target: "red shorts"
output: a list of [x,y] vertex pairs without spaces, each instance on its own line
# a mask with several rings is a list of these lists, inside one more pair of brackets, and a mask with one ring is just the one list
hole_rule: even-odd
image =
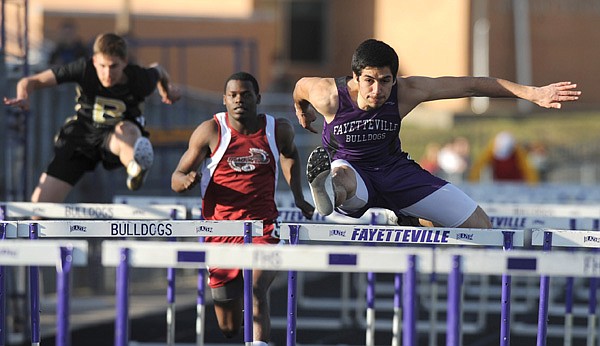
[[[240,273],[241,269],[222,269],[214,267],[209,267],[209,282],[208,284],[210,288],[217,288],[223,286],[237,277]],[[263,224],[263,236],[253,237],[253,244],[278,244],[281,240],[271,235],[274,229],[274,224]],[[205,243],[217,243],[240,244],[244,244],[243,237],[205,237]]]

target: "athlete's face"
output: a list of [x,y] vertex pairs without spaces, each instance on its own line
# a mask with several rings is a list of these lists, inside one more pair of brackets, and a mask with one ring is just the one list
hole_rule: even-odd
[[119,57],[98,53],[93,56],[93,63],[97,73],[97,75],[102,85],[107,88],[126,81],[124,70],[127,65],[127,61]]
[[231,80],[227,83],[223,100],[223,104],[226,106],[228,114],[235,119],[238,120],[248,116],[255,116],[257,111],[257,106],[260,102],[260,95],[257,95],[254,90],[253,85],[250,81]]
[[360,76],[354,74],[354,78],[358,84],[358,104],[361,109],[367,110],[381,107],[389,97],[393,86],[395,83],[395,79],[389,67],[380,68],[372,67],[368,67],[363,69]]

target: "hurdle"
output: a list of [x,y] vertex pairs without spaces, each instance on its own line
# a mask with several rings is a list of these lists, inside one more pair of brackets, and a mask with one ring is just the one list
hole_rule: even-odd
[[[384,226],[372,225],[366,226],[352,225],[298,224],[282,223],[281,238],[289,240],[291,244],[295,245],[302,241],[349,242],[437,245],[486,246],[500,246],[507,250],[517,246],[523,246],[524,230],[496,230],[453,228],[427,228],[396,226]],[[407,308],[400,305],[399,293],[402,289],[399,277],[400,273],[396,273],[395,286],[393,330],[398,332],[393,335],[392,345],[400,345],[399,330],[409,330],[411,334],[416,333],[416,325],[400,327],[402,316],[405,321],[411,317],[405,314],[413,314],[415,309],[414,302]],[[366,345],[374,345],[374,312],[372,311],[368,313]],[[288,278],[288,297],[296,298],[296,273],[290,272]],[[503,301],[510,300],[510,276],[503,276]],[[416,277],[405,275],[404,284],[411,289],[416,289]],[[372,308],[374,304],[372,291],[368,296],[367,308]],[[508,317],[509,309],[502,310],[503,317]],[[509,319],[505,318],[505,327],[509,328]]]
[[[117,284],[117,312],[115,346],[126,346],[128,342],[127,323],[128,317],[128,283],[127,285],[129,267],[162,268],[166,267],[179,268],[201,268],[204,264],[204,256],[192,251],[199,246],[206,246],[210,248],[218,244],[166,243],[161,243],[160,251],[155,249],[144,253],[138,252],[130,252],[129,247],[142,248],[149,242],[129,242],[112,252],[107,248],[103,248],[103,265],[118,267]],[[262,221],[182,221],[172,228],[176,233],[197,232],[198,228],[203,233],[212,236],[244,236],[244,243],[252,243],[252,236],[261,236],[263,231]],[[253,340],[252,297],[252,270],[246,268],[243,273],[244,277],[244,339],[247,345],[251,345]],[[169,250],[176,248],[188,249],[176,252]],[[163,257],[164,252],[168,254],[176,257]],[[241,268],[241,265],[225,268]],[[117,250],[118,256],[113,252]]]
[[[600,248],[600,237],[597,231],[542,229],[535,229],[532,234],[532,244],[538,246],[542,246],[545,251],[550,251],[552,247],[560,247],[574,249],[591,249],[595,255]],[[594,345],[595,339],[598,334],[596,330],[597,326],[596,307],[598,282],[597,284],[597,275],[590,278],[589,286],[587,325],[587,345]],[[547,324],[539,321],[547,321],[548,307],[548,300],[550,280],[549,276],[545,276],[540,279],[540,301],[538,323],[538,339],[542,338],[545,339],[547,335]],[[573,333],[573,280],[568,280],[566,290],[567,292],[565,306],[565,345],[571,345]],[[600,267],[600,262],[590,261],[584,263],[589,269],[598,271]]]
[[[28,202],[0,202],[0,219],[21,219],[35,217],[39,217],[47,219],[73,219],[75,220],[88,219],[104,220],[111,219],[134,220],[154,220],[185,219],[187,214],[187,207],[177,204],[163,204],[157,205],[135,206],[123,204],[89,203],[54,203],[42,202],[38,203]],[[174,291],[168,289],[167,296],[168,303],[167,310],[167,329],[169,335],[173,334],[175,327],[174,320],[170,318],[175,312],[175,300]],[[167,279],[169,283],[169,287],[173,287],[175,278],[171,270],[168,270]],[[23,237],[29,237],[29,233],[22,230],[20,236]],[[32,267],[33,277],[39,277],[36,269]],[[24,229],[28,226],[22,226]],[[68,237],[72,235],[64,235]]]
[[[227,268],[242,268],[272,270],[340,272],[345,271],[353,272],[410,273],[405,277],[410,278],[417,273],[440,273],[449,275],[448,295],[449,293],[446,345],[460,345],[461,308],[460,303],[461,288],[460,279],[464,274],[474,274],[518,276],[564,276],[593,277],[600,274],[600,255],[559,251],[547,252],[518,250],[504,251],[499,249],[451,248],[368,247],[352,245],[342,247],[333,245],[303,245],[271,247],[251,245],[215,244],[211,247],[204,244],[165,244],[152,241],[146,242],[104,241],[103,246],[103,264],[117,267],[122,261],[123,249],[128,249],[130,256],[129,265],[154,266],[193,266],[206,265]],[[414,286],[407,284],[403,290],[403,301],[405,305],[403,345],[416,345],[416,335],[414,331],[415,311],[409,307],[416,301]],[[296,335],[294,320],[296,316],[294,310],[289,310],[288,315],[292,336]],[[507,345],[510,338],[510,328],[501,343]],[[287,346],[295,346],[295,338],[287,339]]]
[[[114,238],[121,239],[125,237],[159,239],[168,239],[184,237],[237,236],[244,236],[246,242],[251,242],[251,237],[262,235],[262,221],[245,222],[241,221],[177,220],[162,221],[120,220],[104,221],[96,220],[43,220],[39,221],[21,221],[16,223],[18,237],[28,237],[32,239],[47,237],[57,237]],[[116,320],[119,329],[115,341],[124,346],[123,335],[128,335],[123,326],[128,321]],[[250,280],[244,282],[246,292],[252,293],[252,275],[251,270],[243,274]],[[32,296],[39,296],[39,288],[33,284],[30,288]],[[171,295],[167,302],[171,302],[174,298],[174,286],[169,283]],[[167,333],[171,338],[170,342],[174,342],[174,332],[168,332],[174,324],[170,324]],[[198,343],[203,344],[203,335],[197,335]],[[246,326],[252,326],[252,320],[250,314],[250,320],[246,321]],[[246,311],[252,311],[252,305],[245,307]],[[120,272],[126,269],[121,269],[116,276],[125,275]],[[202,333],[204,329],[198,329],[197,333]],[[121,318],[128,314],[120,313]],[[205,307],[201,307],[203,316]],[[197,298],[203,302],[204,297]],[[203,325],[204,320],[197,322]],[[123,302],[121,293],[121,307]],[[246,298],[245,302],[252,302]],[[174,313],[169,317],[174,317]]]
[[[52,241],[34,242],[17,239],[1,239],[0,244],[0,265],[5,266],[55,266],[57,273],[57,307],[56,314],[57,318],[56,337],[56,343],[60,346],[70,346],[69,321],[69,285],[72,266],[87,266],[87,255],[88,245],[86,241]],[[0,273],[0,344],[5,345],[6,334],[4,326],[5,322],[5,315],[4,273]],[[31,340],[32,345],[36,346],[40,344],[40,336],[39,332],[40,318],[39,310],[32,310],[31,327],[32,331]],[[6,227],[3,222],[0,231],[2,236]],[[32,306],[38,306],[36,301]]]

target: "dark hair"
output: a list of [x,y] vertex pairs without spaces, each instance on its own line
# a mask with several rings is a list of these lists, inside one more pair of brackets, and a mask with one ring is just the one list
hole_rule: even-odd
[[101,54],[118,57],[125,60],[128,54],[127,49],[127,45],[124,39],[118,35],[111,33],[106,33],[97,36],[93,46],[93,54]]
[[398,56],[394,49],[384,42],[373,39],[367,39],[358,46],[355,51],[352,58],[352,70],[357,76],[361,75],[363,69],[369,67],[374,67],[378,68],[389,67],[395,80],[398,72],[399,64]]
[[257,81],[254,76],[249,73],[245,72],[237,72],[233,74],[225,81],[224,90],[226,90],[228,82],[234,80],[244,81],[248,81],[252,83],[254,90],[257,95],[259,94],[259,86]]

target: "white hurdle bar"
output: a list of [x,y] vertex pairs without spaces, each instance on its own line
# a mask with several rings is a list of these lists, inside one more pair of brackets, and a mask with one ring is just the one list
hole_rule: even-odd
[[[187,207],[177,204],[169,204],[138,206],[123,204],[89,203],[52,203],[42,202],[38,203],[28,202],[0,202],[0,220],[39,217],[49,219],[94,219],[101,220],[114,219],[137,220],[186,219]],[[167,293],[168,306],[167,311],[167,332],[172,340],[175,328],[174,320],[169,317],[175,314],[175,293],[170,288],[175,287],[175,278],[173,269],[167,269],[167,277],[169,284],[169,289]],[[12,236],[13,226],[9,226],[10,237]],[[28,233],[27,229],[20,233]]]
[[[33,239],[44,237],[80,237],[89,238],[93,237],[122,239],[123,237],[172,239],[182,237],[240,236],[245,238],[245,242],[252,243],[252,237],[263,235],[262,221],[221,221],[199,220],[151,220],[147,221],[133,220],[41,220],[39,221],[22,221],[16,222],[17,236]],[[198,296],[197,305],[198,316],[197,327],[197,335],[198,343],[202,346],[204,335],[204,316],[205,312],[204,295]],[[167,331],[169,344],[174,344],[174,309],[171,305],[174,300],[174,282],[170,280],[168,302],[172,312],[168,313],[167,322],[171,322]],[[115,335],[115,345],[126,346],[128,334],[127,329],[127,320],[117,320],[116,322],[120,327]],[[245,317],[245,335],[252,339],[252,299],[244,299],[245,311],[250,311],[250,317]],[[252,296],[252,270],[244,271],[244,294]],[[204,275],[198,278],[198,285],[202,287],[199,294],[204,292]],[[32,296],[39,295],[39,290],[32,284],[31,291]],[[121,300],[126,299],[127,290],[120,292]],[[117,316],[125,317],[128,313],[118,312]],[[169,279],[174,280],[174,275]]]
[[[34,242],[17,239],[3,239],[0,244],[0,344],[4,346],[6,338],[5,326],[5,305],[4,266],[55,266],[57,273],[57,325],[56,344],[60,346],[70,346],[69,323],[69,281],[72,266],[87,266],[87,259],[88,245],[86,241],[46,241]],[[31,314],[31,342],[33,346],[40,345],[40,318],[39,299],[33,298]],[[31,286],[38,285],[37,281],[29,283]]]
[[[129,266],[153,268],[181,268],[179,261],[192,263],[192,266],[182,266],[188,268],[204,268],[193,264],[199,262],[193,253],[181,254],[176,261],[170,260],[161,262],[161,266],[144,266],[145,261],[156,263],[146,257],[141,260],[125,250],[119,253],[120,262],[117,271],[117,311],[115,331],[115,346],[128,346],[128,280]],[[243,237],[246,244],[252,243],[252,237],[263,235],[262,221],[221,221],[199,220],[188,220],[186,221],[170,221],[171,227],[169,227],[172,233],[169,237],[175,237],[193,234],[193,236],[238,236]],[[251,345],[253,340],[252,291],[252,269],[244,269],[244,339],[247,345]],[[199,294],[197,307],[198,319],[196,324],[197,332],[197,345],[204,345],[204,294]],[[194,247],[199,245],[212,247],[216,244],[203,244],[166,242],[160,242],[165,249],[173,247],[184,246]],[[102,259],[105,266],[109,265],[107,261],[111,256],[103,250]],[[163,250],[152,253],[149,257],[162,258]],[[201,285],[203,293],[205,284],[203,276],[198,283],[200,289]],[[114,226],[105,226],[104,230],[100,233],[109,231],[113,232]],[[134,244],[144,244],[147,242],[130,242]],[[128,222],[135,225],[144,223]]]
[[[282,239],[290,240],[290,244],[296,244],[300,241],[359,242],[368,244],[381,243],[408,244],[416,244],[436,246],[440,245],[483,246],[496,246],[511,249],[515,246],[523,247],[524,239],[524,230],[508,230],[449,228],[431,228],[398,226],[362,225],[292,224],[283,223],[281,230]],[[393,328],[393,336],[392,345],[400,345],[400,329],[409,333],[408,338],[415,338],[416,332],[415,316],[416,301],[412,301],[408,307],[401,305],[400,293],[403,288],[401,274],[396,272],[395,287]],[[374,291],[370,289],[367,293],[367,328],[366,345],[374,345]],[[295,300],[287,303],[296,306],[296,273],[290,272],[288,278],[288,297]],[[503,274],[502,302],[510,301],[510,276]],[[503,306],[501,313],[504,318],[501,333],[508,333],[510,326],[509,316],[510,312],[509,305]],[[416,286],[416,276],[405,273],[406,282],[403,289],[415,290]],[[295,334],[288,328],[288,344],[295,344]],[[402,320],[406,325],[401,328]]]
[[[128,266],[157,267],[169,266],[194,267],[205,265],[226,268],[242,268],[280,271],[359,272],[406,273],[407,278],[417,273],[444,273],[449,275],[448,296],[447,345],[458,346],[461,320],[460,315],[460,278],[464,274],[543,276],[566,276],[593,277],[600,274],[600,266],[590,264],[600,263],[600,255],[556,251],[550,252],[516,250],[508,251],[493,249],[445,249],[383,247],[300,245],[284,247],[276,247],[248,245],[243,246],[226,244],[208,246],[204,244],[166,244],[151,241],[147,242],[105,241],[103,245],[103,263],[108,266],[122,266],[124,261],[123,252],[129,252],[129,258],[125,262]],[[405,314],[412,322],[405,321],[404,345],[416,345],[416,336],[409,327],[414,322],[414,309],[410,314]],[[415,301],[415,290],[410,287],[405,287],[403,298],[406,306]],[[294,328],[295,311],[288,309],[289,327]],[[294,340],[287,339],[287,346],[295,345]]]
[[181,205],[174,204],[139,206],[135,206],[124,204],[90,203],[50,203],[42,202],[38,203],[28,202],[0,202],[0,220],[6,220],[20,218],[25,218],[38,217],[50,219],[123,219],[131,220],[186,219],[186,207]]

